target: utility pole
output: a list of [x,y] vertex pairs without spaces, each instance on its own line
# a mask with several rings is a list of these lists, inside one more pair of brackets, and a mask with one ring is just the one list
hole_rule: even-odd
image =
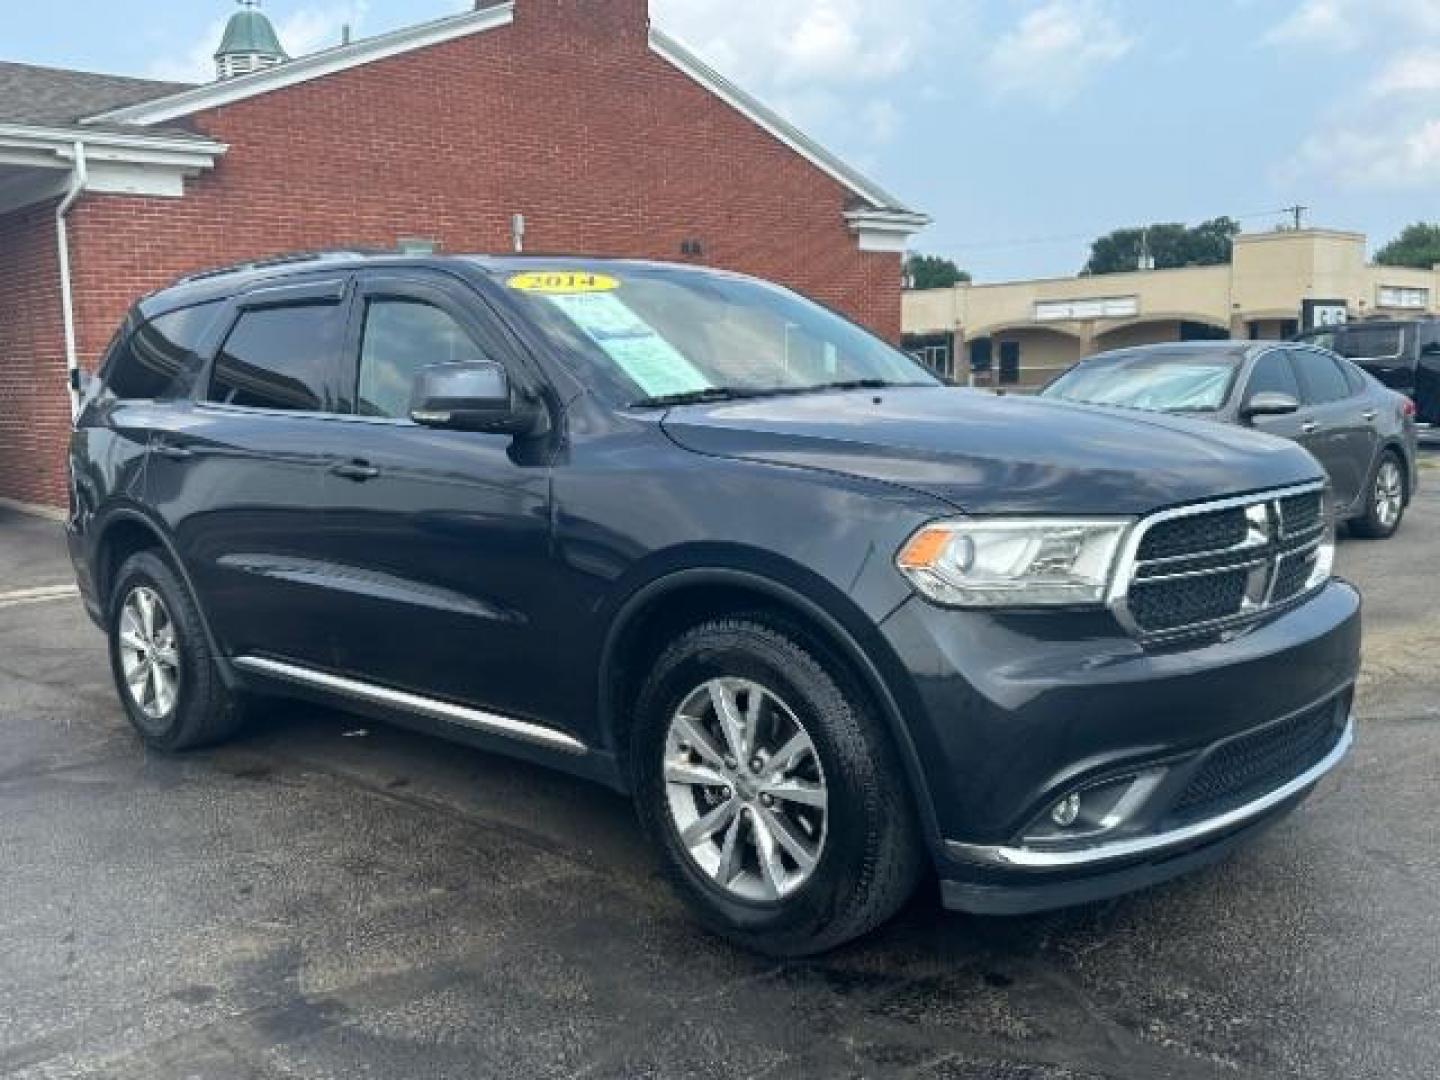
[[1283,208],[1281,212],[1293,216],[1294,223],[1293,227],[1294,231],[1301,231],[1304,227],[1304,215],[1310,208],[1307,206],[1298,204],[1294,206]]

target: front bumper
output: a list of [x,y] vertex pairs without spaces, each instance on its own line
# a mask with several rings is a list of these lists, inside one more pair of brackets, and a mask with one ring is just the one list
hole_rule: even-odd
[[[1013,913],[1087,902],[1159,881],[1216,859],[1290,810],[1343,758],[1354,737],[1348,711],[1359,664],[1360,604],[1357,592],[1336,580],[1310,600],[1230,640],[1147,651],[1101,613],[997,614],[946,611],[919,603],[903,606],[882,626],[909,673],[909,733],[922,766],[939,834],[933,845],[947,905],[975,912]],[[1049,812],[1070,793],[1125,792],[1071,832],[1049,825]]]

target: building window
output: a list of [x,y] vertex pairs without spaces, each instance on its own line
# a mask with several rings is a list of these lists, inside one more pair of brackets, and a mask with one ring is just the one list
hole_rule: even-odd
[[1138,296],[1097,298],[1074,300],[1037,301],[1034,306],[1035,321],[1040,322],[1127,318],[1138,316],[1140,309]]
[[913,357],[938,374],[948,379],[953,377],[954,369],[952,337],[948,333],[937,335],[907,335],[902,341],[903,346]]
[[1421,310],[1429,307],[1429,290],[1425,288],[1389,286],[1380,286],[1378,292],[1378,306],[1383,308]]

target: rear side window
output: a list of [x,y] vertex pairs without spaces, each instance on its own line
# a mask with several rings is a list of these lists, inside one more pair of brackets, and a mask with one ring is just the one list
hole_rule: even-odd
[[371,301],[367,307],[360,360],[357,411],[366,416],[398,418],[408,417],[414,381],[421,368],[435,364],[484,362],[486,356],[461,326],[445,311],[425,303],[406,300],[383,299]]
[[1246,394],[1246,401],[1261,393],[1278,392],[1294,398],[1297,402],[1303,400],[1303,396],[1289,360],[1284,353],[1276,351],[1265,354],[1256,361]]
[[188,393],[194,373],[199,368],[198,350],[220,306],[212,302],[167,313],[145,323],[118,344],[110,359],[106,373],[106,387],[111,394],[120,399],[168,399]]
[[1319,405],[1342,400],[1352,395],[1352,389],[1348,380],[1336,362],[1322,352],[1308,350],[1294,350],[1291,354],[1305,392],[1304,399],[1308,404]]
[[331,374],[343,332],[341,305],[312,303],[244,310],[216,358],[208,394],[209,401],[243,407],[300,411],[323,411],[329,407]]

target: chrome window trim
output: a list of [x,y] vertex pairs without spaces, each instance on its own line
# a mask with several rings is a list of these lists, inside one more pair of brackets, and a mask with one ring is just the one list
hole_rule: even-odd
[[[1313,595],[1320,586],[1305,591],[1286,601],[1272,604],[1268,592],[1265,602],[1220,619],[1154,632],[1146,632],[1132,617],[1128,604],[1130,589],[1137,581],[1135,574],[1140,563],[1139,550],[1146,536],[1158,525],[1176,520],[1239,508],[1278,503],[1282,500],[1299,495],[1324,492],[1325,481],[1317,481],[1164,510],[1141,519],[1123,542],[1106,597],[1106,605],[1121,625],[1134,636],[1149,641],[1169,640],[1217,630],[1250,622],[1261,615],[1284,610]],[[1232,547],[1196,552],[1179,558],[1192,559],[1243,553],[1255,546],[1249,537]],[[1209,573],[1222,573],[1244,568],[1243,564],[1215,569]],[[1274,562],[1307,546],[1301,545],[1292,551],[1277,553]],[[1148,565],[1165,563],[1170,559],[1142,560]],[[1281,520],[1281,531],[1284,538],[1284,524]],[[1161,579],[1145,578],[1144,582]]]
[[947,840],[946,849],[949,854],[965,861],[1009,869],[1033,871],[1072,869],[1123,859],[1150,855],[1211,836],[1242,825],[1260,816],[1312,786],[1338,765],[1353,745],[1356,723],[1351,715],[1334,748],[1320,761],[1287,783],[1263,796],[1223,814],[1160,834],[1097,844],[1087,848],[1063,850],[971,844]]
[[588,752],[587,746],[571,736],[544,726],[350,678],[286,662],[256,656],[241,656],[232,661],[239,668],[360,700],[420,715],[484,732],[507,737],[582,756]]

